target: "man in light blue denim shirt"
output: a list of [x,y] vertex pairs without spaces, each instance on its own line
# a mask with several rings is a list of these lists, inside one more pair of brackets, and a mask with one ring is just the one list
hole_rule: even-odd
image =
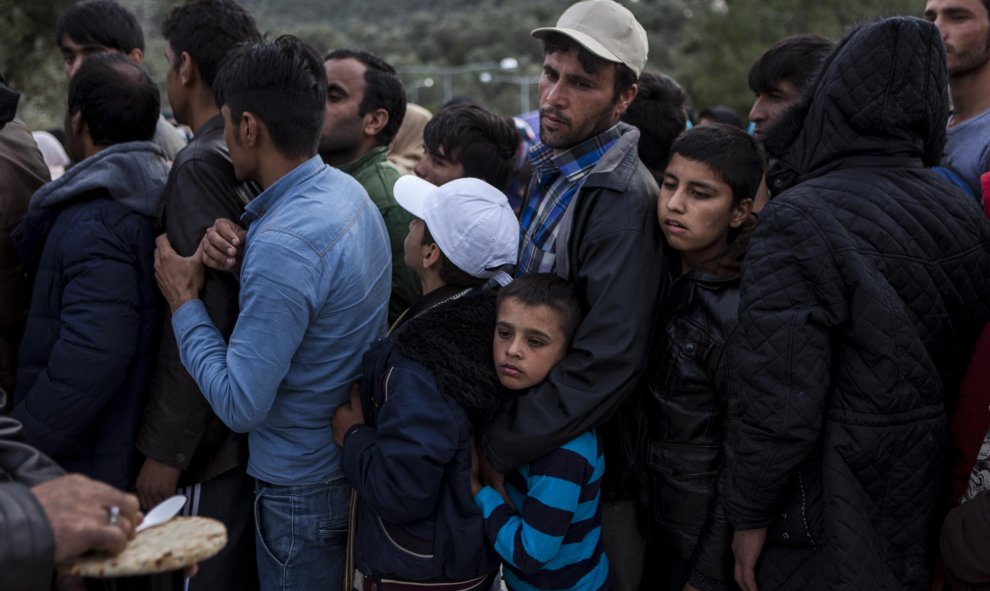
[[214,86],[225,120],[225,135],[238,180],[256,180],[265,190],[245,208],[246,240],[240,233],[234,242],[245,244],[240,275],[240,312],[228,346],[213,325],[198,295],[202,282],[205,243],[191,259],[177,256],[164,235],[159,237],[156,267],[159,284],[173,313],[172,321],[183,362],[218,415],[232,430],[249,433],[249,473],[257,479],[255,506],[259,576],[263,589],[341,588],[345,552],[349,489],[338,467],[340,449],[334,445],[328,423],[335,408],[348,399],[349,385],[356,379],[365,347],[384,332],[391,276],[389,239],[381,216],[360,185],[349,176],[325,165],[316,154],[325,103],[325,78],[320,58],[300,41],[285,37],[237,50],[220,71]]

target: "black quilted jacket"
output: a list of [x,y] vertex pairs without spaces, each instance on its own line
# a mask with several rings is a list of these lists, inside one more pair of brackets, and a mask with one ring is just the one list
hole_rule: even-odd
[[761,591],[779,589],[921,590],[930,588],[933,528],[946,432],[946,407],[958,393],[962,370],[977,333],[990,314],[990,227],[976,205],[924,167],[937,163],[944,140],[948,108],[944,51],[936,27],[918,19],[896,18],[865,25],[843,39],[799,104],[775,130],[767,145],[782,163],[784,176],[770,180],[786,189],[763,212],[743,268],[738,340],[729,347],[731,374],[726,512],[735,529],[770,528],[757,573]]

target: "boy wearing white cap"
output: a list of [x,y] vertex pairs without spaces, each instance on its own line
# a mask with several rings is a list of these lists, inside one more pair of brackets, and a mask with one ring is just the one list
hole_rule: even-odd
[[397,202],[415,216],[404,244],[405,261],[419,279],[424,294],[366,354],[359,395],[353,390],[351,404],[339,407],[332,420],[335,441],[343,448],[341,467],[357,494],[357,524],[354,532],[354,560],[360,575],[354,588],[392,591],[431,588],[447,591],[488,590],[495,581],[499,560],[486,539],[482,514],[474,502],[470,483],[472,430],[493,414],[506,397],[492,363],[496,302],[493,286],[508,283],[517,257],[519,225],[503,193],[479,179],[461,178],[438,187],[416,177],[404,176],[393,187]]

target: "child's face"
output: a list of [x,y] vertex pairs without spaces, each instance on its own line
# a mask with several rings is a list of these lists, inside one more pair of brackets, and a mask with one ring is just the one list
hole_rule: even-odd
[[704,163],[687,159],[676,153],[671,158],[661,184],[658,211],[659,223],[669,245],[681,253],[686,266],[690,268],[715,256],[726,246],[729,229],[739,227],[750,214],[752,199],[744,199],[734,207],[732,190],[715,172]]
[[538,384],[544,380],[552,368],[565,354],[566,338],[563,328],[563,319],[558,311],[546,305],[526,305],[516,298],[504,298],[499,306],[494,338],[494,361],[498,378],[504,387],[514,390],[522,390]]
[[444,153],[443,148],[439,148],[437,153],[425,148],[423,158],[415,167],[414,171],[417,176],[435,185],[440,186],[450,181],[464,177],[465,173],[463,165]]

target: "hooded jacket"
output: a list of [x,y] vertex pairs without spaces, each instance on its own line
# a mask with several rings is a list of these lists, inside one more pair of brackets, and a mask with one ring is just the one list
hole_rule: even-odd
[[27,216],[13,234],[17,252],[33,280],[32,301],[20,353],[17,387],[12,415],[22,423],[28,440],[69,471],[77,471],[126,490],[133,489],[135,474],[135,438],[152,363],[161,306],[153,270],[154,224],[169,167],[160,148],[149,142],[131,142],[112,146],[79,163],[60,178],[42,187],[31,199]]
[[459,581],[492,574],[500,561],[487,541],[482,514],[475,504],[470,485],[472,427],[487,419],[500,407],[505,395],[495,372],[492,350],[496,310],[494,290],[459,292],[402,324],[396,332],[374,344],[365,357],[361,387],[365,425],[347,432],[340,467],[358,494],[355,559],[358,569],[366,575],[409,581]]
[[761,589],[844,589],[901,590],[930,588],[933,531],[946,432],[946,407],[957,396],[962,372],[979,329],[990,316],[990,227],[975,202],[961,197],[952,185],[925,167],[938,163],[944,143],[948,107],[945,53],[936,26],[915,18],[893,18],[865,25],[850,33],[827,60],[800,102],[770,133],[766,145],[782,164],[773,184],[785,189],[764,209],[743,267],[738,338],[729,346],[730,399],[725,506],[730,523],[737,530],[770,527],[756,575]]

